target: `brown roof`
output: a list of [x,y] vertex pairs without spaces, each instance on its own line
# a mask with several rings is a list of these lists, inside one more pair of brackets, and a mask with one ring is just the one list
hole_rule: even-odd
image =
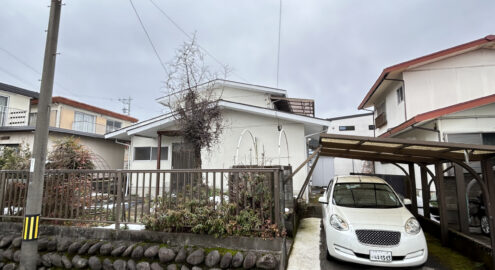
[[392,66],[385,68],[380,75],[358,107],[358,109],[363,109],[365,104],[371,97],[386,77],[390,72],[402,71],[413,66],[430,62],[444,58],[457,53],[460,53],[476,49],[477,48],[482,45],[495,41],[495,35],[488,35],[486,37],[450,48],[427,55],[408,61]]
[[424,113],[420,114],[397,126],[380,135],[380,137],[388,137],[405,129],[417,123],[433,119],[449,114],[490,104],[495,102],[495,94],[492,95],[476,99],[446,107]]
[[[131,122],[133,123],[138,122],[138,119],[125,115],[104,109],[87,104],[63,97],[59,96],[57,96],[52,98],[52,103],[59,103],[69,105],[74,107],[101,114],[113,117],[119,119]],[[33,99],[30,104],[38,104],[38,99]]]

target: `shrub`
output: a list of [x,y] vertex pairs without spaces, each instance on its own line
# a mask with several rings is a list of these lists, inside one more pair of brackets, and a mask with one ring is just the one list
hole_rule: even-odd
[[94,169],[94,165],[91,159],[91,154],[84,146],[80,144],[79,140],[73,137],[67,137],[56,141],[51,152],[49,154],[47,160],[48,162],[46,166],[47,169]]
[[18,148],[16,147],[4,147],[0,154],[0,170],[27,170],[30,164],[31,152],[28,145],[24,145]]
[[188,232],[213,235],[217,237],[224,236],[260,236],[266,238],[280,236],[281,234],[276,226],[268,219],[263,222],[259,214],[255,211],[251,209],[242,209],[236,215],[236,205],[231,203],[219,205],[214,209],[213,205],[205,202],[193,201],[186,204],[175,206],[174,209],[165,209],[161,207],[156,208],[156,212],[144,217],[143,222],[147,229],[155,231],[176,232]]

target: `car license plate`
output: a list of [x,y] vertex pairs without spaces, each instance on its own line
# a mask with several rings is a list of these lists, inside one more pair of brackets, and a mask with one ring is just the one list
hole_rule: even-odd
[[370,250],[370,260],[372,261],[391,262],[392,260],[392,252],[388,251],[372,250]]

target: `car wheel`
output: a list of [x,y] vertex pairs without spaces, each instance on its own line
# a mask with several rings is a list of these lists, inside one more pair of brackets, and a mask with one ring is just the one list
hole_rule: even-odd
[[483,216],[480,221],[481,231],[482,229],[483,234],[488,235],[490,234],[490,227],[489,223],[488,218],[487,216]]

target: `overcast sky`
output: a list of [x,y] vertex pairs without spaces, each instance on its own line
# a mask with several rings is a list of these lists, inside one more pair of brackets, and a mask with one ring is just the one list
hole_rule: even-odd
[[[346,0],[282,0],[282,21],[279,88],[286,89],[290,97],[311,98],[316,101],[316,116],[325,118],[357,113],[357,107],[371,86],[385,67],[439,50],[484,37],[495,32],[493,17],[495,1],[483,0],[445,1],[417,0],[356,1]],[[65,0],[62,9],[54,94],[63,96],[119,112],[123,108],[117,98],[132,97],[131,115],[143,120],[161,113],[161,107],[154,100],[163,93],[164,73],[128,0]],[[187,33],[197,32],[198,42],[219,60],[234,69],[228,79],[276,88],[276,79],[279,0],[153,0]],[[42,65],[50,0],[0,0],[0,81],[38,92]],[[162,59],[166,62],[172,61],[176,49],[187,39],[149,0],[132,0],[136,7]],[[207,60],[213,70],[220,68],[212,58]]]

